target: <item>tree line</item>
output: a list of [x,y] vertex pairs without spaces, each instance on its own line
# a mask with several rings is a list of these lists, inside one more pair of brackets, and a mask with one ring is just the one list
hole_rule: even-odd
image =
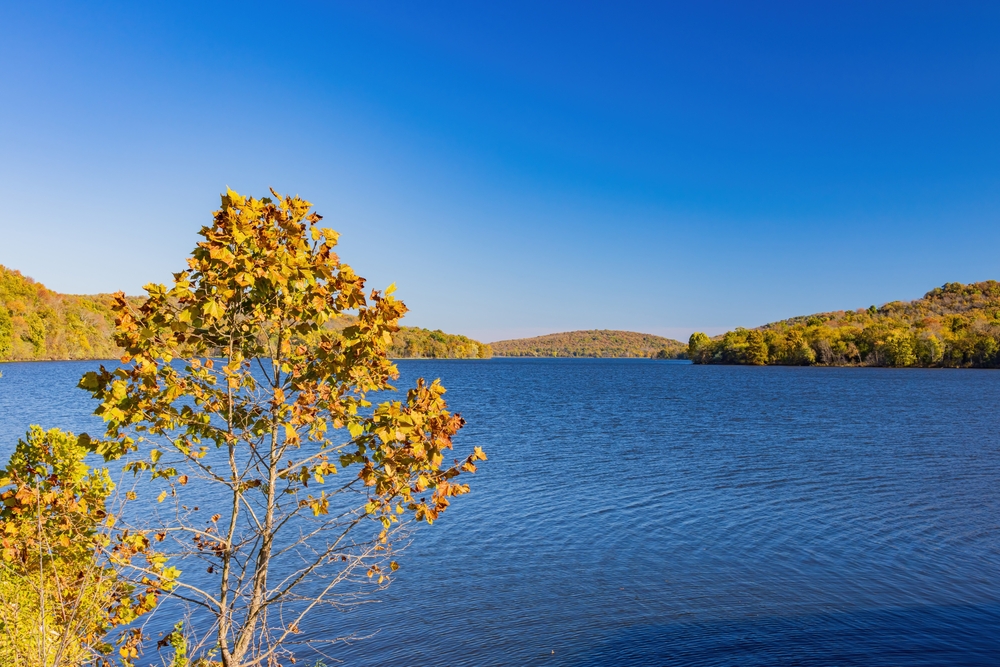
[[[115,316],[113,310],[114,296],[105,294],[89,296],[59,294],[19,272],[0,265],[0,361],[72,360],[77,359],[111,359],[121,356],[122,351],[114,341]],[[413,327],[401,327],[393,333],[389,353],[390,358],[489,358],[493,355],[490,346],[465,336]],[[352,315],[345,314],[329,324],[332,328],[344,329],[357,319]],[[136,307],[142,303],[142,297],[129,298]]]
[[948,283],[911,302],[894,301],[880,307],[823,313],[793,318],[765,325],[756,329],[736,329],[714,339],[697,331],[689,339],[688,356],[696,364],[798,365],[985,368],[1000,368],[1000,283],[991,280],[972,284]]

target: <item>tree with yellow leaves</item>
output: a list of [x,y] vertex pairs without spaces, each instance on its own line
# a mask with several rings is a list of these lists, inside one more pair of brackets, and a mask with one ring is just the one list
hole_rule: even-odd
[[[228,191],[183,271],[174,275],[174,286],[148,285],[148,299],[140,306],[117,294],[115,343],[125,351],[122,368],[86,374],[80,384],[102,403],[96,412],[107,421],[107,436],[132,457],[127,467],[160,487],[153,534],[183,563],[200,558],[209,576],[180,577],[172,594],[212,620],[202,626],[188,624],[187,651],[193,661],[210,656],[226,667],[270,665],[292,657],[307,616],[320,605],[343,606],[386,584],[397,565],[392,556],[408,523],[432,523],[453,498],[470,490],[455,478],[486,457],[479,448],[451,465],[444,460],[464,420],[446,409],[441,383],[419,380],[403,399],[372,404],[370,394],[390,390],[399,373],[386,354],[406,307],[392,296],[392,288],[365,294],[364,281],[333,253],[339,236],[299,197],[250,198]],[[357,318],[343,330],[330,324],[347,312]]]

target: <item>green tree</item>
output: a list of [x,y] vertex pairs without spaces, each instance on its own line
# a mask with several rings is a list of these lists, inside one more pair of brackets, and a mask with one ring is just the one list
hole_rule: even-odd
[[688,348],[688,358],[696,362],[703,363],[707,361],[704,357],[705,353],[711,345],[711,339],[705,334],[701,332],[693,332],[689,339]]
[[787,332],[778,342],[774,356],[778,363],[786,365],[810,365],[815,363],[816,355],[806,339],[802,330],[794,329]]
[[769,360],[769,350],[762,332],[756,330],[752,330],[747,333],[746,353],[746,363],[754,365],[766,365]]
[[917,361],[917,357],[914,351],[913,338],[909,332],[901,329],[897,329],[890,332],[881,343],[887,365],[899,367],[904,367],[913,365]]
[[[387,584],[397,565],[392,556],[409,521],[433,522],[448,506],[450,498],[470,490],[455,479],[486,457],[480,449],[449,466],[444,459],[464,421],[447,410],[440,383],[419,380],[404,399],[371,404],[368,395],[389,389],[398,372],[386,354],[406,307],[387,291],[365,294],[364,281],[334,254],[338,234],[319,225],[321,218],[299,197],[245,198],[229,190],[187,263],[189,268],[176,274],[173,286],[148,285],[146,301],[137,308],[119,293],[113,306],[118,322],[115,341],[125,354],[122,368],[87,374],[80,384],[102,403],[96,412],[107,421],[107,435],[124,451],[136,450],[128,467],[162,488],[159,499],[173,504],[160,531],[182,556],[209,562],[210,586],[180,578],[174,593],[211,618],[188,644],[187,659],[197,662],[213,646],[224,667],[274,664],[288,656],[306,618],[319,604],[350,604],[359,594]],[[219,499],[209,508],[190,507],[186,495],[195,486],[200,495]],[[357,319],[341,330],[326,325],[350,310]]]
[[[111,633],[153,609],[162,590],[168,589],[177,570],[165,567],[165,558],[151,550],[145,536],[115,531],[116,512],[108,512],[107,501],[114,488],[106,468],[92,469],[83,460],[100,449],[100,443],[54,429],[47,432],[34,425],[24,440],[20,440],[6,468],[0,476],[0,664],[13,667],[75,667],[83,665],[110,664],[115,647],[124,665],[134,665],[141,634],[133,628],[111,638]],[[136,560],[147,575],[134,579],[129,575]]]
[[13,348],[13,326],[10,313],[4,305],[0,303],[0,359],[6,358],[10,355]]
[[38,312],[33,312],[28,315],[26,319],[28,330],[26,340],[31,343],[37,356],[42,356],[45,351],[45,342],[47,329],[42,317]]

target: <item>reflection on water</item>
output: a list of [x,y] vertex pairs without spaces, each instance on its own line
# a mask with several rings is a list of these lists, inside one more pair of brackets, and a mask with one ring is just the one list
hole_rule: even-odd
[[[487,361],[403,361],[401,388],[418,376],[442,377],[450,403],[470,421],[456,441],[460,452],[482,445],[491,458],[472,479],[473,494],[461,497],[434,527],[419,530],[396,580],[377,605],[315,618],[306,631],[316,637],[374,633],[374,637],[342,647],[330,655],[355,665],[610,665],[894,665],[1000,664],[1000,436],[997,417],[1000,373],[988,371],[711,367],[639,360],[495,360]],[[29,422],[78,430],[100,428],[85,393],[72,387],[91,363],[0,365],[0,453],[5,457]]]

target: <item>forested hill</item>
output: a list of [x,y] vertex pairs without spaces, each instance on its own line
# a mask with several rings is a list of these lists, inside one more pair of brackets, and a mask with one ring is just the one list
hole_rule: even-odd
[[114,322],[110,309],[111,295],[81,296],[59,294],[13,270],[0,265],[0,361],[22,360],[114,358],[120,355],[111,338]]
[[678,341],[653,335],[626,331],[602,330],[587,330],[552,334],[531,338],[507,340],[491,343],[494,356],[529,357],[614,357],[681,358],[688,347]]
[[[0,265],[0,361],[56,360],[61,359],[109,359],[119,357],[121,353],[112,340],[114,320],[110,307],[113,298],[109,295],[82,296],[59,294],[16,271]],[[392,358],[413,357],[446,358],[487,358],[491,356],[490,346],[463,336],[410,327],[403,327],[394,336],[390,354]],[[345,315],[339,323],[345,327],[354,319]]]
[[711,340],[701,332],[693,334],[689,342],[689,356],[696,363],[809,365],[838,365],[953,367],[1000,367],[1000,283],[991,280],[972,284],[948,283],[927,293],[923,298],[908,302],[894,301],[882,306],[801,316],[765,325],[753,330],[737,329]]

